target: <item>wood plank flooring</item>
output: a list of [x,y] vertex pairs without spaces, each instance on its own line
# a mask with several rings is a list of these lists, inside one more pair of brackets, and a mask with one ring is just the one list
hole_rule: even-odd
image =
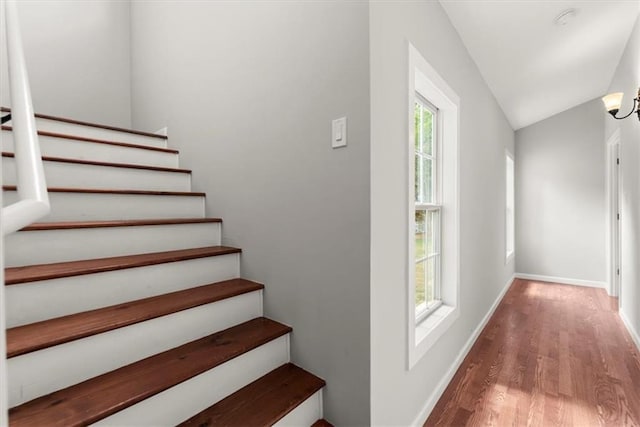
[[435,426],[640,426],[640,354],[617,314],[617,299],[609,297],[603,289],[581,287],[522,280],[518,279],[512,286],[460,367],[424,425]]

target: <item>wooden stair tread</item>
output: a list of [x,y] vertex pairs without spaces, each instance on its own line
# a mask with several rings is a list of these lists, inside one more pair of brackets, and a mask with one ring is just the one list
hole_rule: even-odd
[[[99,124],[89,122],[66,118],[36,113],[33,115],[37,118],[52,120],[73,124],[75,124],[93,127],[122,132],[151,137],[167,140],[167,136],[152,133],[129,129],[117,127],[109,125]],[[7,107],[0,107],[0,111],[5,112],[11,112],[11,109]]]
[[[57,138],[76,140],[78,141],[96,143],[132,148],[163,152],[174,154],[179,154],[178,150],[174,149],[150,146],[123,142],[105,140],[81,136],[79,136],[39,130],[37,133],[41,136],[47,136]],[[3,125],[0,130],[7,131],[13,131],[12,127]]]
[[[66,158],[47,156],[42,156],[42,161],[87,165],[93,166],[110,167],[147,170],[153,171],[166,172],[190,174],[193,172],[187,169],[163,167],[145,165],[124,163],[120,163],[108,162],[89,160]],[[11,152],[2,152],[2,157],[11,158],[15,158],[15,153]]]
[[229,280],[125,303],[12,328],[7,330],[7,357],[12,357],[104,332],[173,313],[265,288],[262,284],[242,279]]
[[[57,193],[84,193],[107,194],[116,194],[147,195],[170,196],[192,196],[205,197],[205,192],[192,192],[170,191],[135,190],[104,189],[76,188],[67,188],[49,187],[46,191]],[[17,191],[17,186],[13,185],[3,185],[2,188],[5,191]]]
[[66,262],[15,267],[5,269],[5,284],[10,285],[42,280],[61,278],[137,267],[215,256],[242,252],[237,248],[222,246],[210,246],[208,247],[196,248],[149,253]]
[[270,426],[277,422],[325,385],[323,380],[304,370],[290,363],[276,369],[232,394],[179,425],[183,427],[226,426]]
[[321,420],[317,420],[311,427],[334,427],[333,425],[324,419],[319,419]]
[[257,318],[242,324],[150,357],[67,388],[36,399],[11,409],[9,413],[10,426],[77,426],[90,424],[187,380],[272,340],[291,332],[291,328],[265,318]]
[[119,220],[97,221],[77,221],[45,222],[35,223],[22,229],[21,231],[38,231],[47,230],[70,229],[93,228],[121,227],[136,226],[171,225],[187,224],[210,223],[219,223],[223,220],[219,218],[173,218],[169,219],[154,219],[132,220]]

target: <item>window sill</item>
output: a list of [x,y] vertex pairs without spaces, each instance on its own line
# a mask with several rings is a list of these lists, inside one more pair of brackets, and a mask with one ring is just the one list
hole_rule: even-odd
[[409,370],[413,367],[429,350],[437,341],[453,324],[459,316],[459,309],[450,305],[443,304],[422,321],[414,326],[414,340],[415,346],[409,349]]

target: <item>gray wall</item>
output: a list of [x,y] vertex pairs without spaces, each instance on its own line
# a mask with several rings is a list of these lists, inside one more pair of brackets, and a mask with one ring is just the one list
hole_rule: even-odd
[[[406,2],[380,1],[370,2],[371,94],[371,395],[372,424],[383,426],[405,426],[414,421],[422,423],[429,407],[439,396],[433,394],[475,330],[514,273],[514,263],[505,264],[505,149],[513,151],[514,133],[440,4],[427,0]],[[460,145],[461,277],[460,300],[461,315],[447,332],[411,370],[407,371],[407,268],[406,264],[408,219],[407,189],[408,95],[408,56],[407,41],[411,42],[459,96],[461,104]]]
[[[91,1],[30,1],[18,2],[23,41],[31,88],[34,108],[37,112],[126,127],[131,126],[130,85],[130,1],[95,0]],[[4,29],[0,32],[0,105],[10,106],[10,96],[8,88],[5,36]]]
[[[339,426],[369,424],[369,103],[368,4],[360,2],[137,2],[132,3],[133,121],[136,127],[152,130],[168,125],[171,146],[181,149],[181,165],[194,169],[194,190],[207,191],[207,214],[224,218],[223,243],[242,247],[242,276],[265,283],[265,315],[293,326],[292,360],[327,380],[324,415]],[[332,151],[330,144],[331,119],[347,115],[349,147]]]
[[[620,313],[635,335],[636,342],[640,347],[640,167],[640,123],[635,116],[619,121],[609,117],[605,118],[607,139],[619,127],[620,135],[621,210],[621,305]],[[625,92],[621,113],[627,114],[630,110],[632,103],[631,99],[636,95],[640,84],[640,17],[637,22],[612,80],[608,92]]]
[[605,235],[606,231],[605,154],[603,106],[600,99],[596,99],[529,126],[516,131],[516,269],[518,273],[531,274],[592,282],[605,286],[607,279]]

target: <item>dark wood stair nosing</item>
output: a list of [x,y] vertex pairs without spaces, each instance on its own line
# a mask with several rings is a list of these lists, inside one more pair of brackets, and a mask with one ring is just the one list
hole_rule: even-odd
[[[46,191],[57,193],[75,193],[98,194],[111,194],[134,195],[145,195],[168,196],[183,196],[204,197],[207,195],[203,192],[168,191],[148,190],[114,189],[77,188],[55,187],[49,187]],[[17,191],[17,185],[3,185],[2,188],[5,191]]]
[[329,423],[326,419],[319,419],[314,424],[313,423],[311,427],[334,427],[333,424]]
[[[90,160],[66,158],[47,156],[41,156],[43,161],[62,163],[76,164],[94,166],[109,167],[133,169],[137,169],[164,172],[191,174],[193,171],[187,169],[163,167],[137,164],[121,163],[107,162]],[[2,152],[2,157],[13,158],[16,156],[13,152]]]
[[222,222],[222,218],[173,218],[169,219],[153,219],[131,220],[92,221],[71,221],[49,222],[41,222],[30,225],[19,231],[36,231],[57,230],[76,229],[99,228],[133,227],[138,226],[152,226],[175,225],[218,223]]
[[[115,141],[105,140],[99,139],[76,135],[63,134],[54,132],[40,130],[37,132],[39,136],[47,136],[55,138],[68,139],[82,142],[86,142],[110,145],[136,149],[141,149],[151,151],[156,151],[171,154],[179,154],[179,150],[169,148],[150,146],[138,144]],[[14,131],[11,126],[2,125],[0,129],[4,131]]]
[[263,317],[259,317],[213,334],[141,360],[66,388],[35,399],[10,409],[9,414],[10,425],[14,427],[38,425],[59,426],[79,426],[93,423],[210,370],[291,332],[291,328]]
[[301,404],[312,396],[326,385],[325,381],[305,370],[291,363],[286,363],[243,387],[180,424],[179,427],[209,426],[222,425],[226,427],[235,426],[274,425]]
[[[38,113],[34,113],[35,117],[49,120],[58,121],[66,123],[98,128],[114,131],[128,133],[137,135],[157,138],[167,140],[167,136],[141,131],[130,129],[122,128],[114,126],[83,121],[61,117]],[[9,112],[12,110],[7,107],[0,107],[0,111],[5,112]]]
[[264,285],[244,279],[237,278],[149,297],[105,307],[15,327],[7,328],[7,358],[14,357],[128,326],[226,299],[264,289]]
[[154,265],[237,253],[241,253],[241,249],[224,246],[210,246],[206,247],[138,254],[85,260],[14,267],[5,268],[5,285],[16,285],[24,283],[85,275]]

